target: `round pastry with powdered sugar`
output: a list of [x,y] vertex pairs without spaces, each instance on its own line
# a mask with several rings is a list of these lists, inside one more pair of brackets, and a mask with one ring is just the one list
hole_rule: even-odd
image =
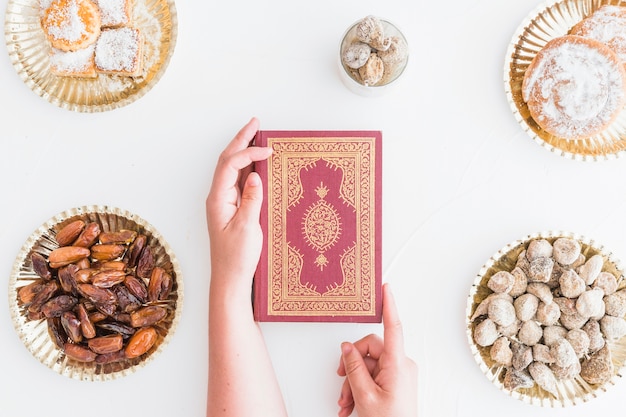
[[567,140],[583,139],[599,133],[608,127],[622,110],[626,101],[626,70],[617,56],[609,47],[598,41],[578,36],[568,35],[552,39],[540,50],[526,70],[522,86],[522,95],[535,122],[548,133]]
[[100,33],[101,26],[100,13],[97,5],[89,0],[53,0],[45,10],[42,19],[42,27],[46,36],[50,42],[53,48],[63,51],[74,51],[85,48],[95,43]]
[[574,26],[570,31],[570,35],[577,35],[596,40],[605,44],[611,48],[618,56],[622,62],[626,64],[626,7],[611,5],[604,5],[599,8],[589,16]]

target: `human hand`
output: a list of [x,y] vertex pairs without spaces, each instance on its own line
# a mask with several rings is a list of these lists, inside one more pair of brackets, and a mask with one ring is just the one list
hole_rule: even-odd
[[258,173],[252,172],[254,162],[266,159],[271,155],[271,148],[249,146],[259,127],[259,121],[253,117],[237,134],[221,154],[217,163],[211,189],[206,200],[206,211],[208,230],[211,243],[212,286],[227,286],[236,290],[249,299],[251,285],[262,247],[262,232],[259,221],[260,210],[263,197],[262,186]]
[[388,285],[383,285],[383,311],[384,341],[376,335],[371,334],[352,344],[345,341],[341,346],[342,354],[338,374],[346,377],[341,390],[341,394],[338,404],[340,406],[339,417],[348,417],[356,409],[359,417],[417,417],[417,366],[404,352],[402,328],[393,296]]

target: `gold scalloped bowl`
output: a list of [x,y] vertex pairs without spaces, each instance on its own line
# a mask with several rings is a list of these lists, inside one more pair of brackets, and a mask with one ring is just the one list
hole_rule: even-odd
[[592,256],[598,254],[604,257],[604,265],[602,270],[613,273],[618,279],[619,290],[626,288],[626,282],[623,271],[618,262],[609,251],[595,241],[573,233],[548,231],[527,236],[526,238],[512,242],[493,255],[481,268],[471,288],[467,302],[466,315],[466,331],[469,344],[474,357],[480,368],[490,381],[499,389],[517,399],[529,404],[550,407],[562,407],[576,405],[588,401],[615,384],[622,376],[623,369],[626,362],[626,336],[614,342],[607,342],[611,352],[614,369],[614,375],[609,381],[603,384],[589,384],[579,375],[569,380],[557,380],[557,397],[535,384],[532,388],[512,390],[505,388],[503,382],[506,371],[506,367],[494,361],[490,354],[490,347],[479,346],[474,340],[474,330],[479,321],[471,319],[478,305],[493,291],[486,286],[491,276],[500,271],[512,271],[521,252],[525,250],[530,242],[537,239],[545,239],[552,243],[561,236],[577,240],[581,245],[582,253],[587,259]]
[[550,151],[568,158],[578,160],[600,160],[613,159],[623,156],[626,149],[626,110],[622,111],[614,122],[601,133],[579,140],[570,140],[551,135],[538,126],[531,116],[527,104],[523,101],[521,89],[525,72],[533,59],[546,43],[553,39],[567,34],[574,25],[603,5],[609,4],[626,6],[626,2],[606,0],[595,1],[589,0],[562,0],[544,3],[529,14],[515,31],[506,53],[504,72],[504,88],[512,111],[517,121],[533,140]]
[[[183,299],[183,279],[178,262],[169,245],[158,231],[147,222],[138,216],[122,209],[105,206],[83,206],[65,211],[51,218],[34,231],[21,248],[14,262],[9,282],[9,305],[13,323],[19,337],[33,356],[50,369],[73,379],[89,381],[102,381],[115,379],[131,374],[153,360],[169,341],[175,332],[182,311]],[[161,266],[172,276],[173,282],[172,291],[166,300],[158,303],[167,309],[167,316],[154,326],[157,331],[157,341],[144,355],[131,359],[105,364],[98,364],[94,362],[81,362],[68,358],[63,351],[56,346],[49,333],[46,320],[29,320],[28,311],[19,301],[18,294],[20,288],[40,278],[34,272],[31,260],[32,252],[38,252],[45,257],[58,246],[54,237],[63,226],[77,219],[98,223],[103,232],[124,229],[132,230],[147,236],[147,243],[153,251],[156,266]]]
[[141,32],[145,41],[142,49],[143,67],[142,73],[135,77],[100,74],[95,78],[64,77],[52,74],[50,70],[50,54],[51,48],[40,23],[42,13],[39,0],[8,0],[5,19],[5,39],[10,58],[18,74],[29,88],[49,102],[67,110],[82,112],[99,112],[108,111],[128,105],[141,97],[151,89],[163,75],[173,54],[177,36],[177,16],[174,0],[134,0],[133,5],[133,26]]

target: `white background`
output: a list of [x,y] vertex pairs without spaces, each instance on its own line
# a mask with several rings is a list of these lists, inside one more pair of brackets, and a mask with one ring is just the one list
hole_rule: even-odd
[[[384,276],[393,285],[405,329],[407,353],[419,364],[419,399],[421,416],[508,416],[579,416],[613,412],[626,392],[625,380],[590,402],[563,410],[530,406],[499,391],[482,373],[471,355],[465,335],[465,308],[470,286],[483,263],[505,244],[534,232],[565,229],[598,240],[621,258],[625,258],[626,160],[582,162],[561,157],[534,143],[514,119],[504,94],[503,71],[506,48],[519,24],[540,4],[537,0],[424,0],[212,1],[177,0],[178,38],[175,53],[161,81],[142,98],[126,107],[99,114],[76,113],[60,109],[33,93],[20,79],[5,52],[0,54],[0,269],[5,282],[0,291],[0,416],[62,416],[85,413],[91,416],[202,416],[205,412],[207,372],[207,298],[210,273],[204,205],[217,155],[250,116],[259,116],[263,129],[382,129],[384,148]],[[117,206],[142,216],[163,234],[180,260],[185,288],[183,314],[174,337],[158,357],[143,369],[119,380],[102,383],[81,382],[56,374],[33,358],[16,335],[8,310],[7,283],[14,259],[25,240],[42,223],[65,209],[92,204]],[[383,330],[380,325],[275,323],[262,326],[291,417],[323,417],[336,415],[341,379],[335,375],[340,342]],[[362,97],[348,90],[340,80],[337,62],[339,42],[348,25],[371,13],[401,26],[410,44],[411,60],[396,88],[379,98]],[[0,0],[2,22],[8,0]]]

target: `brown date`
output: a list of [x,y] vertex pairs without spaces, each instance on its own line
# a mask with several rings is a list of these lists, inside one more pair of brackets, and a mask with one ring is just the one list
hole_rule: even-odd
[[43,279],[39,279],[26,285],[19,288],[18,293],[18,297],[21,303],[26,306],[30,305],[33,301],[36,295],[43,289],[45,285]]
[[144,282],[140,279],[131,275],[127,275],[124,281],[124,284],[128,289],[137,299],[143,303],[147,301],[148,295],[147,288]]
[[76,220],[66,225],[57,232],[55,238],[59,246],[68,246],[72,244],[78,237],[85,228],[85,222],[81,220]]
[[28,308],[30,312],[40,312],[42,305],[52,298],[60,289],[60,286],[57,281],[52,280],[45,283],[40,291],[37,292],[33,298]]
[[133,328],[122,323],[116,322],[108,322],[104,321],[96,324],[96,328],[97,327],[106,331],[121,334],[125,339],[131,336],[135,333],[136,329]]
[[48,318],[47,320],[48,332],[50,337],[53,342],[59,349],[63,349],[65,344],[67,341],[67,336],[65,332],[62,327],[61,322],[59,316],[54,318]]
[[89,340],[88,343],[89,348],[94,352],[100,354],[105,354],[109,353],[116,352],[122,349],[123,345],[123,337],[119,334],[113,334],[94,338]]
[[87,224],[82,232],[74,242],[73,241],[73,246],[76,246],[88,248],[95,244],[101,232],[99,224],[94,222],[92,222]]
[[154,267],[155,263],[154,255],[150,246],[146,246],[142,252],[137,262],[136,275],[141,278],[149,278]]
[[92,362],[96,360],[97,354],[89,349],[77,344],[67,342],[64,346],[64,351],[66,355],[70,358],[80,362]]
[[92,276],[92,285],[102,288],[110,288],[118,284],[123,282],[126,276],[125,271],[116,270],[112,269],[107,269],[97,273]]
[[134,241],[137,236],[137,232],[130,230],[123,229],[113,232],[109,232],[101,233],[99,237],[100,243],[105,244],[128,244]]
[[78,292],[88,299],[88,300],[97,305],[102,304],[117,304],[117,299],[114,293],[109,290],[104,288],[100,288],[90,284],[77,284]]
[[51,299],[42,305],[40,310],[46,318],[55,317],[59,317],[65,312],[72,310],[78,301],[76,298],[68,295],[59,295]]
[[172,286],[172,278],[163,268],[159,267],[155,267],[152,272],[149,282],[148,287],[148,300],[153,301],[166,300],[171,292]]
[[64,246],[66,247],[61,247],[54,250],[50,253],[48,259],[50,267],[55,268],[55,269],[78,261],[89,256],[90,254],[90,250],[86,248],[75,246]]
[[91,247],[91,257],[96,260],[103,261],[109,261],[113,260],[122,256],[125,250],[125,246],[116,244],[96,244]]
[[125,349],[126,356],[129,358],[133,358],[138,357],[146,353],[154,345],[157,340],[157,333],[155,329],[151,327],[145,327],[138,330],[130,339]]
[[131,313],[131,319],[130,323],[132,327],[138,328],[143,327],[150,326],[156,323],[165,318],[167,314],[167,310],[165,308],[158,306],[148,306],[140,309]]
[[69,293],[76,293],[76,287],[77,283],[75,277],[75,276],[78,271],[78,267],[74,264],[70,264],[58,270],[58,280],[64,292]]
[[82,340],[82,333],[80,325],[80,322],[74,313],[70,311],[65,311],[60,317],[62,326],[71,341],[79,344]]
[[90,318],[86,308],[83,303],[79,303],[76,309],[78,318],[80,321],[80,325],[81,331],[83,335],[86,339],[90,339],[96,337],[96,330],[94,325]]
[[34,272],[40,277],[46,280],[50,280],[52,277],[52,273],[49,268],[46,260],[44,256],[37,252],[33,252],[31,256],[31,261]]
[[99,272],[95,269],[89,268],[86,269],[81,269],[77,271],[74,277],[77,283],[91,283],[92,276]]
[[139,258],[143,250],[147,245],[147,236],[143,235],[138,235],[130,246],[126,254],[127,261],[129,267],[134,268],[137,264]]

